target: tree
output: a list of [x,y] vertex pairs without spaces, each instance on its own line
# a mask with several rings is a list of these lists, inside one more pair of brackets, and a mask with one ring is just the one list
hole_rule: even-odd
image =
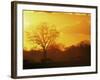
[[59,32],[57,31],[55,26],[53,26],[55,25],[51,26],[46,23],[44,23],[40,24],[38,27],[37,25],[36,33],[33,34],[35,35],[30,37],[30,41],[34,42],[39,45],[40,45],[43,51],[44,61],[47,60],[47,51],[48,47],[55,43],[55,41],[58,36]]

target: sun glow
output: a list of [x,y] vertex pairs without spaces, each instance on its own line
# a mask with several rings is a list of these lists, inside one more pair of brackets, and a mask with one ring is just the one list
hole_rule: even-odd
[[[87,40],[90,41],[90,26],[91,26],[90,24],[91,20],[90,22],[91,15],[88,13],[74,13],[70,12],[72,13],[55,12],[51,12],[35,11],[29,11],[25,10],[24,12],[23,10],[23,18],[24,22],[23,20],[24,34],[23,32],[24,38],[24,49],[29,50],[33,49],[37,50],[42,48],[37,44],[32,42],[30,42],[27,32],[30,32],[31,34],[35,34],[37,26],[40,24],[45,22],[46,23],[49,25],[52,25],[50,26],[54,25],[59,32],[60,33],[56,40],[56,43],[61,44],[66,47],[77,44],[78,43],[81,41]],[[62,48],[61,48],[62,50],[64,49]]]

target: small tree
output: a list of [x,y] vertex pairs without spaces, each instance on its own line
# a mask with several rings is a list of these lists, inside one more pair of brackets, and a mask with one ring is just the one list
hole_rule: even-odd
[[32,33],[33,35],[34,36],[30,37],[30,41],[34,42],[39,45],[40,45],[43,51],[44,60],[47,60],[47,50],[50,45],[54,44],[56,39],[58,36],[59,32],[57,31],[55,26],[49,26],[48,24],[44,23],[40,24],[38,27],[37,25],[36,33]]

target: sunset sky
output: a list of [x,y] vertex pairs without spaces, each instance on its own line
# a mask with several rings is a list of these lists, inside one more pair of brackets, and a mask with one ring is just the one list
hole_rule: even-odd
[[64,12],[66,13],[62,12],[51,12],[35,11],[30,11],[26,10],[24,11],[23,12],[23,19],[24,35],[23,33],[24,37],[24,48],[28,50],[35,49],[36,49],[37,44],[34,43],[34,44],[31,43],[28,38],[26,34],[24,33],[26,32],[30,32],[30,34],[32,30],[33,31],[32,34],[35,32],[38,25],[45,22],[46,23],[50,25],[55,25],[57,30],[60,32],[60,33],[56,40],[56,43],[64,45],[66,47],[70,47],[68,46],[74,45],[80,42],[80,41],[89,40],[90,42],[90,29],[91,31],[90,26],[91,26],[90,24],[91,20],[90,22],[91,15],[87,13],[77,13],[69,12],[71,13]]

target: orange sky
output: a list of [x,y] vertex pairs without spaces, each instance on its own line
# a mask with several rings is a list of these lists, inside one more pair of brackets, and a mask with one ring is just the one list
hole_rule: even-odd
[[60,32],[59,36],[56,40],[56,42],[65,46],[66,47],[77,44],[78,43],[81,41],[85,40],[89,40],[90,42],[90,21],[91,23],[90,19],[91,21],[90,16],[91,18],[90,14],[84,13],[71,13],[73,12],[67,13],[67,12],[65,13],[61,12],[63,13],[59,12],[50,12],[34,11],[23,11],[23,18],[24,22],[23,20],[24,34],[24,48],[28,50],[33,49],[35,49],[37,45],[37,44],[34,43],[33,45],[28,39],[27,35],[25,34],[25,30],[26,31],[30,32],[32,29],[34,33],[35,31],[36,27],[37,29],[37,25],[38,25],[45,22],[46,23],[50,25],[55,25],[57,30]]

